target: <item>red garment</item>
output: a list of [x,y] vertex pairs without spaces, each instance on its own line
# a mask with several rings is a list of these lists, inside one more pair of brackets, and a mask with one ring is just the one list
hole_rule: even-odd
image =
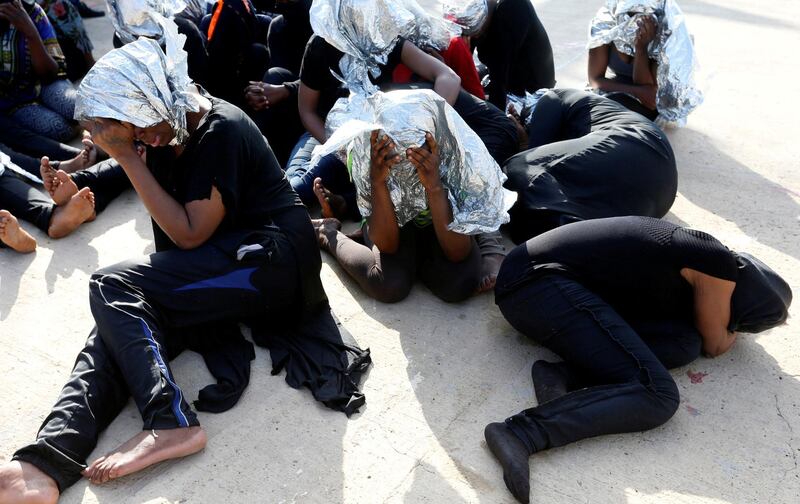
[[[485,101],[485,94],[480,81],[469,46],[465,40],[461,37],[453,37],[448,48],[441,53],[446,63],[461,79],[461,87],[468,92]],[[413,72],[405,65],[399,64],[392,73],[392,81],[396,83],[408,83],[412,81]]]

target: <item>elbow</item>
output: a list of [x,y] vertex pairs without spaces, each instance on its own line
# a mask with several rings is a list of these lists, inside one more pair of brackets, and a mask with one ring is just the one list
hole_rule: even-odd
[[207,241],[208,237],[206,237],[194,234],[186,234],[188,235],[173,238],[172,240],[177,247],[182,250],[191,250],[196,248],[202,245]]

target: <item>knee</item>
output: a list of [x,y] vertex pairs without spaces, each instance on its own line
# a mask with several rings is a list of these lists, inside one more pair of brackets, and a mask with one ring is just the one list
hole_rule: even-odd
[[667,374],[667,376],[652,383],[649,388],[651,397],[653,399],[649,414],[644,416],[645,428],[650,429],[662,425],[672,418],[679,407],[680,401],[680,396],[678,388],[674,380]]
[[393,274],[386,275],[372,270],[368,276],[366,289],[371,297],[383,303],[396,303],[405,299],[409,294],[413,285],[413,281],[409,275]]

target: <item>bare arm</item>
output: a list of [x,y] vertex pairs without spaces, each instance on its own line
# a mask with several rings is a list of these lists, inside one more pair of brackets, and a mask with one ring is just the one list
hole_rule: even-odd
[[703,341],[703,352],[710,357],[716,357],[728,351],[735,342],[736,334],[728,331],[728,326],[731,314],[730,309],[731,297],[735,287],[735,282],[720,279],[685,267],[680,273],[693,285],[694,299],[695,323]]
[[407,154],[409,159],[416,168],[427,197],[436,236],[446,258],[452,262],[461,262],[469,255],[472,245],[472,240],[470,236],[450,231],[448,227],[453,219],[452,210],[447,195],[447,190],[443,187],[439,174],[440,158],[438,152],[438,146],[430,133],[426,133],[426,147],[408,149]]
[[424,52],[411,42],[405,41],[402,48],[401,57],[402,62],[417,75],[424,79],[434,83],[434,90],[441,96],[451,105],[455,103],[461,88],[461,79],[454,71],[443,62],[432,56]]
[[111,156],[119,162],[151,216],[158,225],[180,249],[196,248],[204,243],[213,235],[225,216],[225,208],[220,194],[216,187],[212,187],[211,195],[209,199],[195,201],[182,205],[163,189],[150,172],[144,162],[137,154],[133,141],[133,128],[118,122],[105,119],[97,122],[93,129],[93,140]]
[[19,0],[15,0],[10,3],[0,4],[0,19],[5,19],[19,31],[26,39],[30,50],[32,66],[37,77],[44,80],[51,79],[55,77],[58,71],[58,64],[48,52],[35,25],[29,15],[22,7]]
[[301,82],[299,87],[298,98],[298,111],[302,122],[307,131],[322,144],[326,141],[325,123],[324,119],[320,117],[317,111],[320,95],[320,91],[315,90],[307,86]]
[[395,253],[399,247],[399,228],[387,185],[387,181],[391,167],[400,162],[400,157],[394,151],[394,144],[387,136],[378,137],[378,131],[373,131],[371,135],[371,167],[370,172],[372,213],[367,218],[368,233],[370,238],[380,251],[389,254]]
[[590,84],[593,88],[608,92],[620,92],[627,93],[637,98],[646,106],[655,110],[655,85],[647,85],[625,84],[606,78],[606,73],[608,65],[610,46],[606,45],[590,49],[588,61],[588,79]]

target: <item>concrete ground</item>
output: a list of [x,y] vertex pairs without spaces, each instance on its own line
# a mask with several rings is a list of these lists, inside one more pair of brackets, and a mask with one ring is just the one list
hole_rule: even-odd
[[[488,294],[457,305],[445,305],[420,286],[402,303],[387,306],[367,298],[327,256],[322,274],[334,310],[346,329],[373,352],[374,366],[364,384],[368,406],[351,420],[316,403],[307,391],[290,389],[280,376],[270,376],[270,355],[258,349],[249,387],[236,408],[221,415],[200,414],[210,441],[202,453],[158,466],[100,487],[81,482],[63,493],[63,503],[251,503],[511,503],[499,468],[481,438],[484,425],[535,404],[529,372],[533,360],[552,356],[517,333],[504,321]],[[682,394],[682,405],[670,423],[649,432],[590,439],[531,458],[532,499],[544,503],[795,503],[800,501],[800,347],[796,303],[788,325],[759,335],[743,335],[729,353],[715,360],[703,359],[673,372]],[[795,0],[685,0],[681,2],[701,60],[706,102],[692,115],[686,128],[668,131],[680,170],[679,196],[668,219],[713,233],[732,248],[753,253],[775,268],[800,293],[800,129],[798,125],[800,6]],[[149,219],[133,192],[124,195],[96,220],[67,239],[56,242],[34,230],[40,249],[30,256],[0,251],[0,326],[3,348],[0,361],[4,374],[0,395],[0,457],[7,459],[20,446],[33,440],[38,426],[53,403],[93,323],[87,301],[87,280],[95,269],[153,250]],[[582,87],[585,79],[585,28],[601,0],[539,0],[534,2],[554,45],[559,85]],[[199,356],[186,352],[173,363],[174,374],[189,397],[212,380]],[[92,459],[117,446],[142,427],[138,413],[131,403],[101,438]],[[110,25],[107,19],[88,21],[100,54],[110,47]]]

